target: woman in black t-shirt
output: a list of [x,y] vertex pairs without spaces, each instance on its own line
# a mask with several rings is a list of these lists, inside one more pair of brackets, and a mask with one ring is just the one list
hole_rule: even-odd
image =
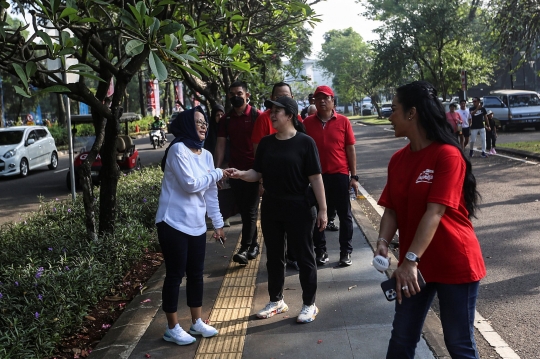
[[[238,178],[250,182],[256,182],[263,178],[265,190],[261,206],[261,225],[267,251],[268,287],[270,302],[256,314],[260,318],[268,318],[276,314],[288,311],[288,307],[283,300],[283,292],[285,277],[285,241],[297,256],[303,303],[297,322],[306,323],[314,320],[319,311],[315,304],[315,298],[317,286],[317,270],[312,235],[312,231],[315,223],[321,232],[325,229],[327,222],[327,210],[319,158],[317,148],[312,138],[306,135],[304,127],[297,119],[298,105],[292,98],[284,97],[268,102],[267,108],[272,106],[271,121],[278,133],[264,137],[257,148],[253,169],[244,172],[233,168],[225,170],[232,178]],[[308,198],[310,183],[319,206],[318,215]]]

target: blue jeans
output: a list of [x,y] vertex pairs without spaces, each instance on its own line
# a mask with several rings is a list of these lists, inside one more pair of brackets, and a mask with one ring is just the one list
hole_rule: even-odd
[[396,311],[393,323],[393,328],[386,359],[414,358],[416,346],[420,338],[424,321],[435,295],[439,298],[441,322],[443,329],[445,344],[452,358],[479,358],[474,337],[474,320],[476,300],[478,294],[479,282],[461,284],[452,284],[430,283],[419,293],[409,298],[403,296],[402,304],[396,303]]

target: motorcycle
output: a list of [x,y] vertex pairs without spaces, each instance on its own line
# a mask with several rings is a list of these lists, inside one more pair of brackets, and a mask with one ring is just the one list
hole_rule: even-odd
[[155,150],[158,145],[160,148],[164,146],[165,140],[162,135],[162,133],[160,129],[151,129],[150,134],[150,142]]

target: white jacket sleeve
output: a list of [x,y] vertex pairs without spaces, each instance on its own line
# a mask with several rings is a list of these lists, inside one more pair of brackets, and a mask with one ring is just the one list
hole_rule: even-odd
[[[223,228],[224,226],[223,218],[222,217],[219,206],[218,194],[218,190],[216,182],[213,182],[205,193],[204,197],[206,204],[206,208],[208,216],[212,221],[214,228]],[[212,155],[208,152],[208,166],[213,170],[215,169],[213,160]]]
[[183,190],[189,193],[195,193],[209,188],[211,184],[215,184],[223,177],[223,173],[221,169],[214,169],[212,165],[210,172],[202,177],[196,178],[193,174],[188,156],[182,151],[180,145],[176,143],[170,150],[167,157],[166,163],[169,168],[173,172],[178,183]]

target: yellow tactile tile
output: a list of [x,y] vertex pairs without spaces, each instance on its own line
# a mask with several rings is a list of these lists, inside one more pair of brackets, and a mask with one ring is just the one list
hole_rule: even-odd
[[[241,268],[231,260],[230,264],[211,312],[209,319],[212,325],[220,331],[217,337],[202,339],[194,359],[241,359],[243,351],[250,313],[254,294],[257,275],[261,257],[260,255],[254,260],[250,261],[247,267]],[[260,228],[260,222],[258,222],[259,244],[262,249],[263,243],[262,232]],[[236,250],[240,247],[241,237],[239,237]]]

